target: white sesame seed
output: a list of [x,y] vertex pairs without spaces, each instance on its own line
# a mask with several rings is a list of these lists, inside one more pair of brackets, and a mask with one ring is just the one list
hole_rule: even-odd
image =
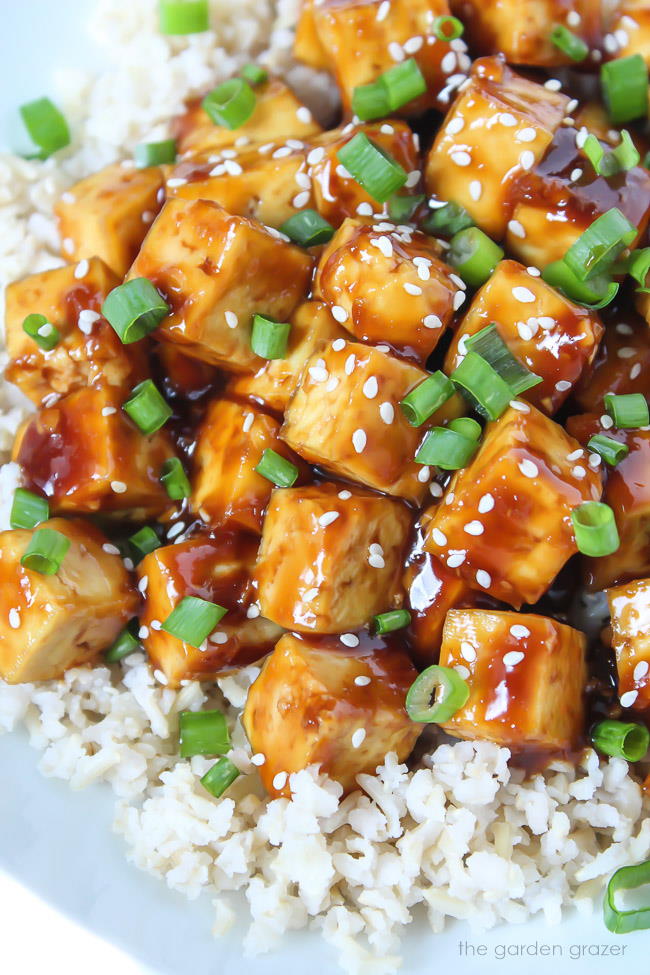
[[630,707],[635,703],[638,696],[638,690],[632,690],[627,692],[626,692],[620,696],[620,703],[622,707],[626,708]]
[[561,90],[562,85],[560,81],[556,79],[550,79],[544,83],[544,87],[548,90],[557,91]]
[[117,494],[124,494],[127,490],[127,486],[124,482],[120,481],[112,481],[110,486],[113,492]]
[[423,289],[418,285],[406,281],[403,285],[404,290],[410,295],[415,296],[419,296],[423,294]]
[[478,505],[478,509],[479,513],[484,514],[489,512],[494,509],[495,503],[494,499],[491,494],[487,493],[481,497]]
[[261,753],[257,753],[251,756],[251,763],[256,766],[259,767],[264,765],[266,761],[265,755]]
[[376,554],[383,555],[384,551],[381,544],[376,542],[370,544],[368,549],[370,554]]
[[320,146],[315,148],[310,151],[307,157],[307,163],[310,165],[316,165],[321,162],[324,158],[326,153],[324,147]]
[[477,657],[477,653],[475,647],[470,643],[466,641],[461,641],[460,651],[462,656],[466,661],[471,663],[475,661]]
[[338,387],[339,383],[339,378],[336,376],[330,376],[330,377],[325,386],[325,392],[332,392]]
[[572,470],[572,475],[578,479],[583,479],[586,475],[586,469],[580,465],[576,465]]
[[341,643],[350,648],[358,647],[359,643],[359,638],[356,634],[347,632],[340,635],[339,639]]
[[520,651],[510,651],[503,656],[503,662],[507,667],[515,666],[525,659],[525,654]]
[[508,228],[511,233],[518,238],[523,239],[526,237],[526,232],[523,226],[519,220],[511,219],[508,223]]
[[474,201],[478,201],[481,197],[482,193],[482,186],[481,182],[477,180],[470,181],[469,192],[471,197]]
[[360,216],[372,216],[373,212],[373,208],[371,204],[367,202],[362,202],[357,206],[356,211]]
[[521,322],[517,322],[516,325],[517,331],[520,337],[524,341],[529,341],[533,336],[533,330],[525,323]]
[[430,267],[422,263],[416,264],[418,275],[421,281],[426,281],[430,280],[431,274]]
[[515,117],[510,113],[504,112],[499,113],[498,120],[501,124],[507,127],[512,127],[516,125],[517,121]]
[[595,453],[590,453],[588,460],[589,465],[593,468],[596,468],[600,466],[602,462],[602,458],[599,454]]
[[306,190],[293,197],[292,204],[296,209],[301,209],[306,206],[309,202],[311,196],[310,191]]
[[161,685],[166,686],[168,683],[168,679],[162,671],[156,668],[153,672],[153,676]]
[[578,448],[567,455],[566,458],[569,461],[573,461],[583,456],[584,452],[583,448]]
[[287,783],[288,775],[286,771],[281,771],[275,775],[272,781],[273,788],[278,791],[283,790]]
[[378,382],[376,376],[370,376],[363,385],[363,395],[370,400],[374,399],[378,393]]
[[448,542],[447,536],[438,528],[432,528],[431,536],[436,545],[440,547],[445,547]]
[[453,503],[455,499],[455,495],[453,491],[450,491],[447,495],[445,499],[445,503],[449,506]]
[[405,58],[404,52],[400,44],[395,41],[393,41],[388,44],[388,52],[392,59],[396,62],[402,62]]
[[466,298],[466,294],[462,291],[457,291],[454,296],[453,303],[453,309],[458,310],[463,304]]
[[381,402],[379,409],[380,417],[385,424],[389,425],[393,423],[395,413],[393,404],[387,402]]
[[488,588],[491,584],[492,580],[490,575],[486,570],[479,569],[476,573],[475,577],[478,584],[483,588]]
[[339,511],[329,511],[321,515],[318,520],[320,525],[323,527],[327,527],[339,518]]
[[260,607],[255,602],[247,608],[246,613],[246,617],[249,619],[254,619],[259,617],[261,613]]
[[344,367],[345,372],[348,376],[352,374],[356,366],[356,359],[354,353],[350,353],[346,360]]
[[370,241],[371,245],[379,249],[386,258],[391,258],[393,255],[393,246],[391,240],[386,235],[382,235],[376,238],[375,238]]
[[172,525],[166,534],[167,539],[171,540],[184,532],[185,526],[184,522],[180,521]]
[[525,626],[520,624],[515,624],[510,627],[510,634],[517,639],[525,639],[530,637],[531,633],[529,629]]
[[464,531],[468,534],[475,536],[479,536],[483,534],[485,529],[482,523],[478,520],[474,520],[464,525]]
[[622,359],[633,358],[636,354],[636,350],[631,347],[622,347],[617,351],[617,356]]
[[284,145],[275,150],[272,154],[272,158],[276,159],[280,158],[284,158],[291,155],[292,149],[288,145]]
[[576,27],[580,25],[581,21],[581,16],[576,10],[572,10],[567,13],[566,18],[566,22],[568,26],[572,27]]
[[530,303],[535,301],[535,295],[528,288],[521,286],[517,286],[512,289],[513,296],[518,302],[525,303]]
[[383,557],[378,554],[374,553],[369,555],[368,560],[369,565],[374,568],[381,569],[385,568],[385,561]]
[[380,131],[384,134],[390,135],[394,134],[394,127],[387,123],[381,124]]
[[537,137],[537,131],[532,127],[525,127],[517,132],[515,135],[515,139],[520,142],[529,143],[535,141]]
[[445,75],[449,75],[456,69],[457,63],[457,57],[454,51],[450,51],[441,58],[440,66],[441,70]]
[[429,491],[432,496],[438,498],[442,497],[443,491],[441,485],[436,482],[432,482],[429,487]]
[[224,315],[227,326],[231,329],[237,328],[238,324],[238,318],[237,314],[231,311],[226,311]]
[[442,321],[437,315],[433,314],[428,314],[423,320],[423,325],[428,329],[438,329],[442,327]]
[[366,735],[366,730],[363,728],[359,728],[353,733],[352,738],[352,746],[356,749],[360,747],[365,739]]
[[339,305],[335,305],[331,307],[331,312],[336,321],[340,323],[344,323],[348,318],[348,314],[346,309]]
[[367,441],[367,434],[363,429],[359,428],[353,432],[352,439],[352,443],[356,453],[362,453],[366,447]]
[[106,417],[112,415],[114,415],[117,411],[116,407],[108,406],[101,409],[102,416]]
[[377,10],[376,17],[376,22],[382,22],[387,16],[390,11],[390,0],[382,0]]
[[366,675],[360,675],[355,678],[354,683],[358,686],[368,686],[371,682],[371,678]]
[[332,342],[332,349],[337,352],[343,350],[347,344],[345,339],[339,338]]
[[106,554],[119,556],[120,552],[118,548],[114,545],[110,543],[106,543],[102,545],[102,549]]
[[300,106],[296,112],[296,116],[301,123],[305,124],[309,124],[312,120],[313,117],[311,111],[305,106]]
[[633,676],[635,681],[638,682],[642,680],[648,673],[650,669],[650,664],[645,660],[640,660],[636,665],[634,669]]
[[510,407],[522,413],[530,413],[530,407],[528,404],[518,400],[511,400],[509,404]]
[[456,551],[451,553],[450,553],[446,561],[447,566],[450,568],[456,568],[463,564],[465,560],[466,556],[466,551]]
[[614,422],[613,418],[606,414],[605,414],[600,417],[600,425],[605,429],[610,429],[614,426]]
[[172,189],[186,185],[188,179],[182,178],[172,178],[167,181],[167,187]]
[[156,619],[152,619],[150,623],[150,627],[155,631],[160,631],[162,628],[162,622]]
[[300,171],[295,175],[295,181],[300,188],[307,190],[311,188],[311,180],[308,174],[304,172]]
[[88,274],[89,270],[89,260],[84,259],[77,265],[74,271],[74,275],[75,279],[81,280]]
[[328,371],[320,366],[311,366],[308,370],[310,376],[313,382],[318,383],[327,381],[329,377]]
[[523,476],[533,479],[539,475],[539,470],[536,464],[528,459],[524,459],[523,461],[519,462],[518,467]]
[[79,329],[85,334],[87,335],[91,334],[95,323],[100,320],[101,316],[99,313],[89,309],[84,309],[79,313],[78,324]]
[[559,392],[564,392],[571,389],[572,383],[566,380],[559,380],[555,385],[555,389]]
[[20,628],[21,624],[21,618],[20,613],[18,609],[12,606],[9,611],[8,618],[9,624],[12,629],[16,629]]
[[341,490],[343,491],[338,492],[338,495],[339,499],[344,500],[349,500],[352,496],[350,491],[346,490]]
[[470,153],[464,150],[456,150],[450,153],[451,160],[459,167],[466,167],[471,165],[472,159]]
[[408,175],[405,184],[404,184],[407,189],[413,189],[419,182],[421,178],[421,174],[419,170],[412,170]]
[[641,371],[641,363],[635,363],[631,369],[629,375],[631,380],[635,380],[640,375]]
[[579,180],[583,174],[583,170],[580,168],[576,168],[571,171],[570,177],[570,181],[575,182]]
[[137,587],[141,594],[144,594],[147,590],[149,582],[147,575],[144,575],[139,581]]
[[454,669],[459,675],[463,680],[467,680],[470,676],[470,672],[468,668],[461,664],[455,665]]
[[145,625],[141,625],[138,631],[138,635],[140,639],[146,639],[149,635],[149,628]]

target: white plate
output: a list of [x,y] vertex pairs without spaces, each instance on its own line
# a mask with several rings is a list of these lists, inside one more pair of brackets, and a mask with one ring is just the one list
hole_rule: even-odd
[[[283,975],[304,970],[317,958],[320,971],[336,972],[335,954],[316,935],[291,933],[282,952],[251,960],[242,958],[241,939],[246,923],[246,911],[239,930],[218,943],[211,938],[212,912],[209,897],[191,903],[127,863],[122,840],[111,832],[114,799],[108,787],[98,786],[81,793],[72,793],[64,782],[42,778],[36,769],[38,756],[21,733],[0,737],[0,867],[85,927],[125,950],[155,975],[239,975],[243,966],[249,975]],[[424,923],[415,922],[404,941],[404,972],[413,975],[459,971],[464,975],[528,974],[611,975],[616,972],[647,968],[644,934],[617,939],[604,929],[599,907],[590,921],[573,916],[554,929],[538,922],[473,936],[466,925],[454,924],[443,936],[431,936]],[[89,0],[21,0],[2,5],[2,57],[0,61],[0,144],[15,146],[15,112],[18,104],[48,92],[50,74],[56,64],[91,66],[94,55],[84,34],[83,14]],[[604,947],[626,945],[623,958],[599,954]],[[12,924],[5,912],[1,926]],[[22,975],[28,968],[12,966]]]

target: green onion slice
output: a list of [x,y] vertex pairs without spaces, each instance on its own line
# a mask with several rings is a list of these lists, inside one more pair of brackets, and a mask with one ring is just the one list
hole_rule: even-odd
[[236,766],[226,757],[221,757],[201,779],[201,783],[206,790],[216,798],[221,797],[230,786],[238,777],[240,773]]
[[171,309],[150,281],[145,278],[138,278],[126,282],[109,293],[102,306],[102,313],[116,332],[122,344],[130,344],[143,338],[155,329],[169,313]]
[[373,632],[377,635],[384,635],[409,626],[411,619],[411,615],[406,609],[399,609],[375,615],[372,620],[372,624]]
[[450,421],[447,428],[474,442],[478,442],[483,432],[481,425],[477,421],[470,417],[460,417]]
[[416,427],[420,426],[448,400],[455,393],[455,388],[452,382],[442,371],[438,370],[408,393],[406,397],[400,402],[401,409],[410,425]]
[[507,408],[510,402],[514,398],[512,389],[493,367],[488,362],[475,352],[469,350],[465,357],[451,375],[452,382],[481,415],[490,420],[497,420]]
[[595,220],[572,245],[566,253],[564,259],[567,265],[580,281],[585,281],[608,270],[625,248],[631,244],[637,235],[637,228],[616,208],[612,208]]
[[111,646],[105,653],[105,660],[109,663],[117,663],[133,653],[141,649],[141,644],[137,634],[139,623],[137,619],[133,619],[121,632]]
[[607,393],[604,398],[606,411],[612,418],[618,429],[630,429],[648,426],[650,422],[650,418],[647,400],[642,393],[620,394]]
[[269,76],[267,71],[257,64],[249,63],[242,67],[239,73],[242,78],[250,84],[255,86],[265,83],[268,79]]
[[134,387],[130,397],[123,405],[123,409],[138,427],[143,434],[150,435],[162,428],[173,414],[173,410],[166,401],[152,380],[148,379]]
[[544,381],[541,377],[533,373],[517,360],[499,334],[496,323],[492,323],[469,338],[466,342],[466,349],[479,355],[488,362],[507,384],[515,397]]
[[578,550],[589,557],[601,557],[612,554],[619,548],[620,542],[613,510],[606,503],[591,501],[582,504],[571,512],[571,516]]
[[565,25],[557,24],[553,28],[550,34],[550,40],[552,44],[573,61],[578,62],[582,61],[589,55],[589,47],[583,40],[572,32]]
[[461,231],[474,226],[474,221],[466,209],[459,204],[453,202],[449,202],[431,212],[422,222],[422,228],[428,234],[433,236],[452,237]]
[[222,755],[231,749],[231,740],[225,715],[218,710],[196,712],[186,711],[179,713],[180,749],[181,757],[188,758],[197,755],[209,756]]
[[284,359],[286,356],[288,340],[292,325],[288,322],[279,322],[262,315],[256,314],[253,319],[251,335],[251,348],[254,353],[264,359],[271,360]]
[[625,934],[638,930],[650,929],[650,906],[622,911],[617,908],[615,901],[615,895],[622,890],[631,890],[642,887],[650,883],[650,859],[638,865],[622,867],[613,874],[608,884],[604,900],[604,918],[605,924],[609,931],[616,934]]
[[648,70],[644,59],[641,54],[634,54],[627,57],[614,59],[601,66],[601,81],[605,103],[611,120],[615,124],[622,124],[646,116],[648,108]]
[[260,460],[255,469],[256,472],[277,486],[285,488],[291,487],[296,481],[299,475],[299,470],[295,465],[272,449],[267,447],[263,452]]
[[458,470],[466,467],[478,449],[478,443],[476,439],[468,437],[463,433],[446,427],[433,427],[427,434],[415,456],[416,463],[428,466],[435,466],[444,470]]
[[408,175],[401,165],[381,147],[370,139],[363,132],[358,132],[351,140],[338,150],[337,156],[343,166],[371,197],[380,203],[384,203],[407,182]]
[[426,81],[415,59],[409,58],[386,71],[373,83],[355,87],[352,97],[352,111],[361,121],[367,121],[385,116],[401,108],[408,103],[426,93],[427,89]]
[[228,611],[222,606],[194,596],[185,596],[162,624],[162,629],[171,635],[195,648],[199,648],[213,631]]
[[330,241],[335,232],[333,227],[313,209],[306,209],[289,218],[279,229],[295,243],[303,247],[309,247],[324,244]]
[[404,224],[409,223],[420,206],[425,202],[426,198],[424,194],[417,194],[412,196],[398,195],[392,197],[388,202],[388,211],[390,220],[396,224]]
[[23,104],[19,110],[24,124],[31,139],[40,149],[39,158],[46,159],[54,153],[70,144],[70,131],[64,116],[49,98],[45,97]]
[[148,143],[143,143],[136,146],[134,152],[134,158],[138,168],[144,168],[157,166],[174,163],[177,157],[177,145],[174,139],[163,140],[163,141]]
[[604,720],[596,725],[592,732],[592,740],[594,747],[603,753],[611,756],[624,758],[627,762],[637,762],[643,759],[647,753],[650,742],[650,732],[646,726],[638,723],[626,723],[614,720]]
[[165,461],[161,470],[160,480],[171,500],[181,500],[190,496],[191,490],[191,486],[186,473],[180,460],[176,457],[172,457]]
[[253,113],[256,106],[256,96],[248,82],[240,78],[235,78],[223,83],[206,95],[202,103],[203,108],[214,123],[230,130],[236,130],[246,123]]
[[406,699],[406,709],[411,720],[422,723],[443,723],[452,718],[466,703],[470,695],[469,685],[454,669],[438,665],[434,665],[423,671],[410,687]]
[[497,265],[504,257],[504,250],[477,227],[470,227],[458,232],[452,239],[446,257],[447,261],[455,268],[466,283],[471,287],[479,287],[491,277]]
[[380,78],[375,82],[355,87],[352,96],[352,108],[353,114],[363,121],[367,121],[387,116],[390,112],[387,89]]
[[58,329],[48,321],[46,317],[41,314],[36,313],[32,313],[24,319],[22,327],[24,332],[35,341],[38,346],[45,351],[51,351],[57,345],[60,340],[60,333]]
[[610,304],[617,295],[619,288],[619,284],[604,275],[594,276],[587,282],[580,281],[562,258],[548,265],[542,272],[542,279],[561,293],[570,300],[588,309],[598,310]]
[[10,528],[15,529],[25,529],[30,530],[49,519],[49,504],[47,500],[24,488],[17,488],[15,492],[10,515]]
[[588,449],[600,455],[605,462],[611,466],[615,466],[629,454],[629,449],[627,445],[602,434],[597,434],[592,436],[588,443]]
[[647,280],[650,269],[650,246],[633,251],[628,261],[626,270],[639,285],[639,287],[635,289],[637,293],[648,294],[650,291]]
[[437,16],[433,22],[432,29],[434,34],[438,40],[445,41],[451,41],[461,37],[464,31],[464,25],[459,19],[453,16]]
[[612,150],[606,150],[594,134],[590,134],[584,144],[583,151],[590,161],[596,173],[605,177],[610,177],[620,172],[626,171],[638,165],[641,156],[633,143],[628,130],[622,130],[620,144]]
[[129,544],[134,552],[137,561],[141,561],[144,557],[162,546],[159,536],[153,528],[149,526],[145,526],[137,532],[130,536],[128,540]]
[[159,0],[159,22],[161,33],[168,35],[184,35],[205,32],[209,30],[209,7],[208,0]]
[[21,566],[43,575],[53,575],[58,572],[71,544],[71,540],[60,532],[53,529],[40,529],[34,533],[25,553],[21,559]]

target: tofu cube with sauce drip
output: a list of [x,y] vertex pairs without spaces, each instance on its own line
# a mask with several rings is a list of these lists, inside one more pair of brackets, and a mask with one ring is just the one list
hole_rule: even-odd
[[260,225],[243,217],[231,216],[219,205],[206,201],[171,200],[166,204],[146,240],[129,274],[129,279],[147,277],[164,296],[171,307],[170,313],[159,326],[156,337],[179,345],[186,354],[235,372],[253,371],[262,363],[250,347],[250,329],[253,316],[258,313],[284,322],[307,293],[312,269],[312,257],[273,235]]
[[375,614],[403,606],[403,595],[400,582],[403,556],[411,521],[410,511],[400,501],[326,481],[318,486],[274,490],[265,518],[255,575],[263,615],[286,628],[301,632],[334,633],[355,629],[366,624]]
[[531,275],[517,262],[507,260],[499,263],[491,277],[475,296],[470,307],[454,337],[446,358],[445,369],[450,374],[464,358],[465,344],[470,337],[495,322],[497,331],[516,359],[544,381],[521,395],[540,409],[550,414],[557,411],[581,376],[593,361],[604,329],[597,314],[571,302],[539,278]]
[[650,330],[645,322],[632,312],[624,315],[624,321],[609,324],[605,332],[592,368],[585,371],[573,392],[573,398],[582,410],[587,413],[595,412],[604,413],[604,396],[610,392],[618,395],[632,393],[647,393],[650,370]]
[[[119,279],[100,258],[94,257],[79,263],[31,275],[8,285],[6,295],[5,336],[10,360],[5,376],[38,406],[53,394],[64,395],[100,382],[122,389],[130,388],[146,377],[146,363],[142,345],[132,345],[127,351],[115,332],[100,314],[102,304],[110,291],[120,284]],[[60,341],[50,350],[43,349],[23,329],[23,320],[32,313],[42,314],[60,333]]]
[[568,97],[520,76],[511,70],[501,58],[482,58],[473,65],[470,84],[458,95],[437,135],[427,160],[425,177],[427,192],[444,201],[453,201],[466,209],[480,228],[496,240],[504,238],[514,203],[512,196],[518,180],[542,158],[565,114]]
[[28,418],[18,433],[11,458],[21,466],[26,487],[46,497],[54,513],[120,513],[136,520],[160,515],[172,505],[159,478],[164,461],[175,455],[171,440],[164,429],[147,438],[121,409],[126,395],[108,387],[90,387],[71,394]]
[[97,527],[85,521],[54,518],[37,527],[54,530],[67,537],[71,544],[56,574],[45,575],[23,567],[20,561],[26,551],[34,533],[25,529],[0,532],[0,677],[11,684],[58,679],[70,668],[89,663],[109,647],[125,625],[137,611],[138,596],[120,557]]
[[442,501],[430,510],[431,520],[427,528],[425,547],[470,585],[518,608],[525,603],[534,604],[546,591],[562,567],[577,550],[571,519],[571,511],[586,501],[600,500],[602,485],[599,473],[588,464],[585,450],[557,424],[531,406],[516,401],[499,420],[487,426],[482,445],[468,466],[455,474]]
[[[216,675],[254,662],[270,651],[282,632],[281,628],[261,617],[251,576],[257,551],[257,539],[242,532],[221,531],[216,535],[198,534],[187,540],[160,547],[145,557],[138,566],[139,588],[144,598],[144,608],[140,615],[142,642],[154,667],[160,670],[170,687],[178,687],[182,680],[214,680]],[[228,612],[201,647],[196,648],[160,628],[181,601],[189,595],[223,606]]]
[[450,735],[471,740],[480,739],[491,741],[517,752],[572,749],[579,746],[585,719],[583,696],[587,673],[585,661],[586,639],[583,633],[555,620],[537,615],[498,611],[457,609],[449,612],[444,627],[440,659],[441,666],[456,669],[469,685],[470,693],[467,703],[440,726]]
[[619,700],[624,707],[645,712],[650,706],[650,578],[636,580],[608,590],[607,595],[611,616],[612,644],[616,657]]
[[418,367],[391,356],[381,349],[339,339],[309,359],[303,372],[300,383],[287,409],[281,436],[298,454],[312,463],[322,465],[336,474],[389,494],[417,503],[426,495],[430,478],[428,469],[415,462],[414,457],[427,427],[459,415],[463,409],[458,397],[452,397],[421,427],[413,427],[407,421],[399,405],[401,400],[429,375]]
[[62,255],[68,262],[99,257],[121,278],[125,276],[135,258],[150,227],[160,209],[165,196],[163,172],[160,167],[136,168],[119,163],[110,166],[80,181],[63,194],[55,207],[62,244]]
[[396,641],[372,639],[363,633],[326,637],[284,635],[266,661],[259,676],[249,690],[243,716],[243,724],[254,753],[264,756],[259,772],[267,792],[273,797],[291,796],[289,774],[315,765],[341,784],[346,793],[357,788],[356,776],[362,773],[373,774],[389,752],[395,752],[399,761],[407,760],[424,726],[411,722],[405,710],[406,693],[418,674],[403,647]]
[[233,525],[255,533],[261,532],[265,509],[269,501],[274,485],[255,470],[265,449],[271,449],[297,466],[303,481],[310,479],[310,469],[279,438],[280,422],[258,409],[225,399],[212,401],[208,407],[198,432],[194,456],[194,469],[192,503],[194,510],[206,516],[212,526]]
[[440,260],[440,251],[434,240],[426,235],[389,224],[368,225],[358,220],[347,219],[321,254],[315,280],[315,295],[327,302],[335,318],[356,338],[369,343],[385,342],[402,354],[424,365],[451,321],[459,288],[452,270]]

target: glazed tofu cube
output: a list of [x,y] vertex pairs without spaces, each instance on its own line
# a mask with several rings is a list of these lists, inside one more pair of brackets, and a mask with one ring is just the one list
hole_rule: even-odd
[[329,55],[321,43],[316,26],[314,12],[314,0],[302,0],[295,34],[293,51],[296,59],[318,70],[329,70],[331,66]]
[[173,125],[173,134],[177,141],[179,154],[186,155],[213,152],[235,145],[239,146],[251,143],[284,142],[287,138],[306,140],[322,131],[309,110],[283,81],[272,77],[269,81],[254,88],[256,99],[254,112],[244,124],[232,130],[214,123],[202,107],[202,97],[188,101],[185,113],[176,118]]
[[[272,797],[291,796],[287,775],[314,765],[342,784],[346,792],[356,789],[356,777],[361,773],[374,773],[389,752],[396,752],[399,761],[407,760],[423,728],[410,720],[405,709],[406,693],[417,674],[405,651],[397,644],[363,638],[359,646],[350,650],[336,638],[300,637],[285,633],[263,666],[262,672],[250,688],[243,716],[243,724],[254,752],[265,756],[265,760],[259,771],[266,790]],[[360,686],[355,681],[360,678],[368,680]]]
[[71,394],[49,407],[45,407],[26,421],[18,435],[13,450],[13,460],[21,465],[27,487],[48,498],[51,510],[57,513],[127,512],[135,519],[159,515],[170,507],[170,501],[159,478],[164,462],[175,454],[170,439],[164,429],[146,438],[121,409],[126,396],[108,387],[90,387]]
[[616,16],[612,23],[608,45],[608,53],[618,58],[627,57],[634,54],[640,54],[650,65],[650,4],[645,0],[623,0],[614,6]]
[[79,182],[63,195],[55,207],[62,241],[62,255],[70,262],[99,256],[120,278],[124,277],[135,258],[148,231],[164,199],[164,178],[160,167],[142,168],[127,168],[121,164],[114,164]]
[[608,325],[592,368],[584,372],[580,381],[573,392],[573,397],[581,409],[588,413],[595,412],[604,413],[604,395],[609,392],[617,394],[638,393],[646,394],[648,389],[647,377],[650,373],[650,331],[646,323],[628,310],[622,321]]
[[[38,406],[53,393],[63,395],[99,382],[122,389],[130,388],[147,376],[144,350],[139,346],[124,347],[115,332],[100,315],[101,306],[108,293],[121,282],[99,257],[32,275],[7,286],[6,294],[5,337],[10,360],[5,376]],[[42,314],[60,333],[59,343],[49,351],[42,349],[22,328],[25,318],[32,313]]]
[[440,661],[442,666],[456,669],[470,686],[470,696],[466,704],[441,726],[452,736],[470,739],[486,739],[510,748],[515,752],[527,749],[560,750],[578,746],[584,730],[583,692],[586,681],[585,649],[587,643],[583,633],[549,618],[530,614],[480,610],[452,610],[448,614],[443,633]]
[[491,277],[475,296],[469,309],[454,337],[445,362],[445,370],[450,374],[463,359],[466,340],[492,323],[496,324],[498,333],[516,359],[544,381],[523,393],[524,398],[549,414],[556,413],[582,374],[594,360],[604,329],[597,314],[573,303],[518,263],[507,260],[500,263]]
[[546,154],[530,172],[521,175],[510,197],[512,206],[506,241],[507,248],[525,264],[542,268],[564,257],[565,253],[594,220],[612,208],[617,207],[639,231],[638,241],[647,226],[650,215],[650,173],[639,165],[608,179],[597,175],[587,157],[576,145],[576,137],[580,143],[587,136],[582,128],[578,134],[573,127],[563,127],[557,130]]
[[612,643],[616,656],[619,699],[624,707],[645,712],[650,706],[650,578],[637,580],[608,590],[607,595],[611,615]]
[[488,425],[481,447],[469,466],[455,474],[450,483],[445,500],[432,510],[424,547],[441,559],[473,588],[482,589],[517,608],[524,603],[534,604],[547,589],[564,564],[577,551],[571,519],[572,510],[587,501],[599,500],[602,492],[600,474],[589,466],[579,444],[558,425],[528,404],[517,402],[517,408],[511,406],[498,421]]
[[405,505],[395,500],[326,482],[317,486],[275,490],[266,513],[255,576],[263,615],[283,627],[301,632],[333,633],[359,628],[377,613],[401,606],[403,599],[400,583],[402,557],[412,517]]
[[24,568],[21,562],[34,533],[26,530],[5,531],[0,534],[0,677],[11,684],[60,679],[68,669],[91,662],[110,645],[137,610],[138,596],[119,556],[112,553],[105,536],[93,525],[84,521],[54,518],[40,525],[39,529],[51,529],[65,535],[71,543],[57,573],[49,576]]
[[[419,368],[374,347],[337,340],[307,361],[299,385],[287,409],[281,437],[300,455],[312,463],[321,465],[338,475],[417,504],[425,497],[430,479],[427,469],[416,463],[414,458],[426,428],[409,425],[399,405],[400,401],[416,386],[426,379],[428,374]],[[445,418],[458,415],[462,408],[454,396],[426,424],[435,425]]]
[[450,91],[462,83],[470,66],[464,41],[460,39],[451,42],[438,40],[432,28],[437,17],[450,15],[447,0],[393,0],[382,8],[382,0],[326,0],[313,5],[313,19],[318,38],[330,61],[330,67],[335,73],[345,109],[350,110],[355,87],[375,82],[380,75],[409,57],[415,58],[427,84],[427,93],[406,105],[402,110],[405,114],[420,114],[425,108],[448,103]]
[[568,98],[515,74],[500,58],[484,58],[474,63],[470,83],[456,99],[437,135],[426,164],[426,184],[428,192],[441,200],[457,202],[469,212],[478,226],[497,241],[504,237],[513,206],[512,194],[517,181],[541,160],[565,114]]
[[154,350],[158,366],[156,373],[160,378],[160,384],[169,398],[181,397],[192,402],[200,399],[218,384],[220,373],[215,367],[185,355],[175,346],[168,343],[158,343]]
[[417,232],[410,233],[380,224],[373,226],[349,218],[343,224],[321,256],[315,280],[315,293],[327,303],[345,328],[361,341],[372,343],[382,342],[423,364],[436,346],[453,316],[455,297],[459,290],[450,268],[440,260],[438,248],[432,238]]
[[325,303],[317,301],[308,301],[298,306],[291,319],[291,327],[285,359],[267,360],[254,375],[234,376],[228,389],[233,395],[245,397],[262,404],[278,414],[283,414],[298,384],[304,365],[311,355],[338,339],[347,339],[348,333],[337,323]]
[[198,432],[194,457],[195,474],[193,479],[192,504],[194,510],[206,515],[210,523],[215,526],[232,525],[260,534],[265,513],[274,485],[255,470],[265,449],[271,449],[298,467],[303,483],[309,479],[310,469],[279,438],[280,422],[257,409],[221,398],[210,404]]
[[221,206],[207,201],[172,200],[167,203],[148,236],[128,278],[147,277],[163,293],[172,310],[157,330],[157,338],[179,344],[186,354],[235,372],[253,371],[261,363],[250,347],[250,325],[255,312],[284,322],[307,293],[312,269],[312,258],[298,248],[286,243],[254,222],[242,217],[229,215]]
[[[162,671],[170,687],[178,687],[182,680],[213,680],[217,674],[256,661],[270,651],[282,632],[280,628],[261,617],[251,580],[258,540],[243,533],[220,531],[217,536],[197,535],[188,540],[159,548],[145,557],[138,567],[139,585],[146,599],[141,618],[143,643],[154,666]],[[194,596],[227,608],[227,613],[200,648],[196,648],[160,628],[181,600],[188,596]]]

